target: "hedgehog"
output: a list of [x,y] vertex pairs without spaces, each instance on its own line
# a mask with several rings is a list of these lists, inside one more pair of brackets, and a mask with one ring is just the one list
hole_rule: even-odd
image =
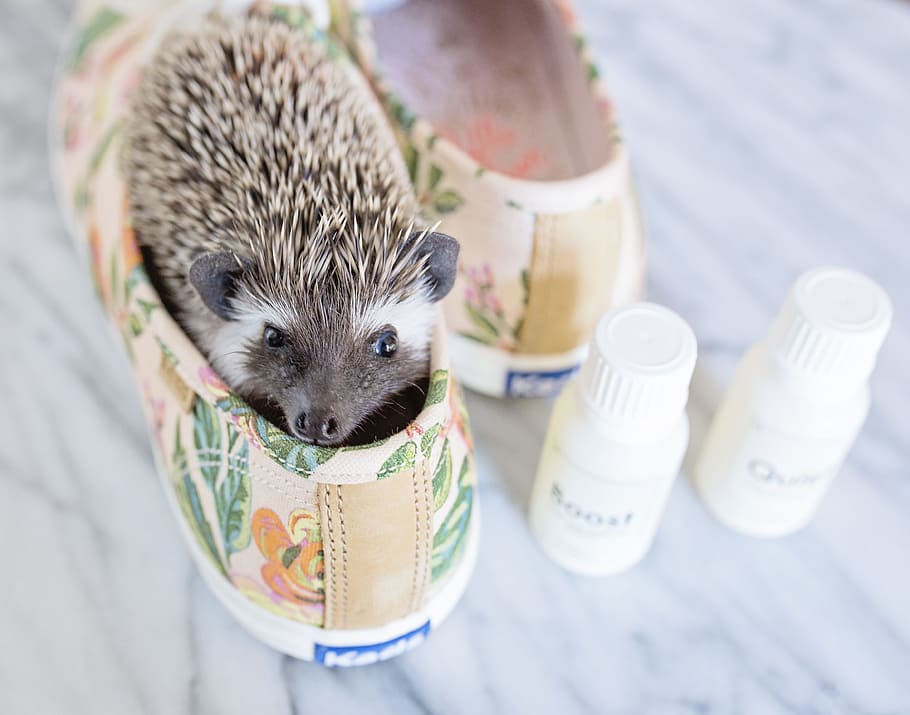
[[198,29],[168,36],[146,68],[134,96],[124,158],[133,226],[151,279],[167,308],[226,383],[256,409],[297,438],[316,445],[364,444],[403,429],[421,408],[428,378],[431,336],[439,318],[436,303],[450,291],[456,272],[458,245],[454,238],[420,225],[418,208],[404,160],[380,107],[364,78],[324,42],[288,25],[259,17],[206,19]]

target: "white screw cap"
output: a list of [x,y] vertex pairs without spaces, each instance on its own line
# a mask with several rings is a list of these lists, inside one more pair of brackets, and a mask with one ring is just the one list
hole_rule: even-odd
[[885,291],[868,277],[860,273],[842,268],[823,267],[807,271],[796,280],[780,313],[772,325],[768,340],[769,355],[783,368],[811,377],[860,385],[867,380],[874,367],[877,355],[891,325],[892,305]]
[[688,398],[688,390],[696,359],[696,339],[689,325],[676,313],[659,305],[648,303],[636,303],[613,310],[603,317],[597,326],[590,353],[580,373],[580,394],[594,410],[606,417],[631,420],[670,419],[682,413]]

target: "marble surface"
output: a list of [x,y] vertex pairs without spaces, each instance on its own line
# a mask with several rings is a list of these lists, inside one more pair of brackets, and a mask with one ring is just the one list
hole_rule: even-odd
[[545,560],[529,537],[524,514],[548,403],[504,403],[472,395],[468,401],[477,434],[484,517],[483,551],[472,584],[456,613],[424,646],[398,660],[358,671],[332,671],[280,656],[249,638],[205,589],[189,560],[157,481],[134,387],[57,213],[47,172],[45,119],[52,68],[71,3],[63,0],[1,0],[0,7],[0,386],[5,408],[0,413],[0,705],[1,713],[312,713],[321,712],[556,713],[910,713],[910,443],[906,408],[910,388],[910,243],[910,4],[893,0],[744,0],[735,4],[714,0],[586,0],[581,9],[616,100],[634,159],[651,236],[650,296],[679,310],[694,326],[702,348],[691,403],[694,448],[741,351],[763,331],[790,283],[802,269],[822,262],[854,266],[880,279],[894,298],[897,319],[873,382],[874,403],[866,428],[815,521],[799,535],[772,543],[736,536],[711,520],[684,476],[675,485],[653,552],[638,568],[621,577],[594,581],[567,575]]

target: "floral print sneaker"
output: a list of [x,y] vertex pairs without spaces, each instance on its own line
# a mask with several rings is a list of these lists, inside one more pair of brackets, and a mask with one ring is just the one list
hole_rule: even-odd
[[[472,572],[478,546],[478,520],[473,445],[459,390],[451,377],[441,321],[431,347],[431,379],[424,409],[405,431],[365,447],[327,448],[306,444],[275,427],[229,390],[166,311],[146,273],[133,229],[121,158],[132,93],[151,54],[169,32],[190,30],[214,4],[190,0],[133,0],[129,3],[82,0],[59,73],[51,125],[53,169],[60,201],[71,233],[85,253],[100,299],[126,349],[142,399],[162,486],[200,573],[218,600],[256,637],[287,654],[333,666],[360,665],[395,656],[421,643],[457,603]],[[300,8],[259,3],[257,9],[310,34],[314,42],[329,42]],[[330,55],[356,72],[339,47],[329,45]],[[244,11],[243,3],[232,2],[233,9]]]
[[482,0],[332,0],[332,24],[371,81],[396,130],[427,219],[440,222],[441,229],[459,237],[462,252],[459,278],[445,305],[452,358],[461,380],[471,388],[496,396],[545,396],[554,394],[579,365],[597,318],[612,306],[639,298],[644,288],[645,244],[626,149],[619,135],[612,110],[569,4],[563,0],[490,1]]

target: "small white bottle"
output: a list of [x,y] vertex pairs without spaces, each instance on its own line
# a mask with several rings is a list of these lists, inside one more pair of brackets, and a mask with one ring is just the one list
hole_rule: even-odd
[[577,379],[569,384],[555,403],[530,503],[530,525],[544,551],[564,569],[599,576],[619,572],[636,564],[649,550],[688,442],[689,426],[685,411],[689,385],[696,358],[696,339],[689,325],[674,312],[654,304],[638,303],[609,312],[598,324],[589,355]]
[[706,505],[720,521],[739,532],[762,537],[778,537],[794,532],[809,522],[843,461],[867,415],[869,404],[868,380],[881,345],[891,324],[892,308],[886,293],[867,276],[841,268],[819,268],[805,273],[797,280],[765,340],[752,347],[744,356],[708,432],[694,472],[695,485]]

